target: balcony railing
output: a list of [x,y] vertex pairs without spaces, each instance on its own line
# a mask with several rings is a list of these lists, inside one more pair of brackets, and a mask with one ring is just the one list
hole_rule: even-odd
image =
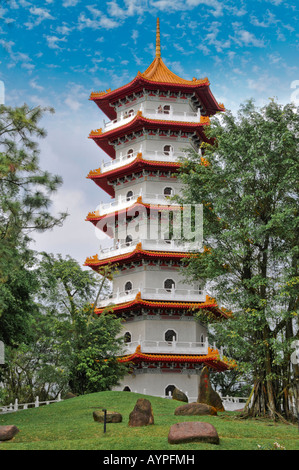
[[137,114],[134,112],[130,112],[132,113],[121,113],[119,117],[113,120],[106,123],[104,120],[104,123],[103,132],[107,132],[113,130],[113,129],[126,124],[130,122],[135,116]]
[[124,354],[131,354],[135,352],[136,349],[140,344],[142,353],[181,354],[196,354],[203,355],[208,354],[208,337],[205,342],[185,342],[169,341],[171,342],[163,341],[152,341],[148,340],[142,341],[135,341],[125,344],[123,348]]
[[199,289],[192,289],[182,288],[178,289],[174,288],[170,289],[145,287],[146,288],[137,288],[125,291],[118,291],[107,298],[98,301],[97,308],[103,308],[112,305],[119,304],[132,301],[136,298],[136,296],[140,291],[141,299],[146,300],[176,301],[185,302],[204,302],[206,299],[206,293]]
[[101,173],[105,173],[131,163],[136,159],[137,155],[141,155],[143,160],[154,161],[160,161],[169,163],[170,162],[177,162],[180,158],[185,156],[185,152],[173,152],[172,150],[168,151],[147,151],[143,152],[140,148],[140,151],[136,151],[132,153],[122,155],[122,152],[116,159],[106,162],[102,161],[102,165],[100,168]]
[[183,112],[175,111],[171,109],[170,110],[166,112],[157,108],[155,109],[147,109],[143,112],[145,116],[151,119],[160,120],[174,121],[185,122],[192,122],[199,123],[201,115],[200,114],[200,109],[197,113],[191,112]]
[[[151,251],[174,252],[186,253],[194,250],[194,243],[181,242],[180,240],[171,240],[155,239],[151,240],[147,239],[143,239],[141,242],[141,246],[143,250]],[[140,240],[136,241],[130,241],[121,243],[117,243],[111,247],[101,248],[98,253],[98,259],[100,260],[117,256],[132,252],[136,247]]]
[[[120,196],[112,202],[108,203],[100,203],[96,210],[96,215],[100,216],[108,214],[112,212],[117,211],[128,208],[135,202],[136,202],[139,197],[142,197],[142,202],[147,204],[151,204],[170,205],[170,198],[161,194],[153,194],[147,193],[143,194],[141,193],[131,196]],[[177,205],[179,204],[171,202],[171,205]]]
[[126,113],[122,113],[115,119],[106,123],[104,120],[103,132],[107,132],[112,130],[118,127],[126,124],[133,120],[137,113],[141,115],[146,118],[158,120],[174,121],[183,122],[192,122],[197,123],[201,122],[200,109],[197,113],[191,112],[185,112],[175,111],[171,108],[168,112],[162,110],[158,108],[151,108],[145,109],[143,105],[141,105],[139,110]]

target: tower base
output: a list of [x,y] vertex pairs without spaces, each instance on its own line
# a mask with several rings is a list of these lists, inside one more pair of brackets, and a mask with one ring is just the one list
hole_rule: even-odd
[[130,391],[147,395],[163,397],[171,397],[173,390],[175,387],[186,394],[189,402],[196,402],[198,395],[199,380],[202,367],[200,369],[190,370],[168,370],[164,371],[160,369],[150,369],[136,370],[132,373],[127,375],[121,380],[119,385],[112,389],[116,391]]

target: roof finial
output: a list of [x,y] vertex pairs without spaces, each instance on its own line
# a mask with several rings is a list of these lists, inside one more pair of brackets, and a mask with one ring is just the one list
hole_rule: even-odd
[[159,18],[157,18],[156,36],[156,57],[159,58],[161,57],[160,38],[160,29]]

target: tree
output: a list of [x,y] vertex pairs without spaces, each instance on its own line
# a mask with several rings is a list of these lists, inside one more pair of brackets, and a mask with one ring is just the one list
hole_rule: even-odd
[[51,194],[63,183],[61,178],[40,169],[38,143],[33,139],[45,137],[46,131],[38,126],[39,122],[46,111],[54,112],[52,109],[36,107],[32,109],[25,105],[14,108],[0,105],[0,338],[7,345],[17,344],[29,334],[30,313],[36,309],[33,297],[38,287],[38,283],[32,270],[35,260],[33,251],[29,249],[30,235],[32,231],[44,231],[62,223],[67,214],[63,213],[56,217],[52,216],[49,211]]
[[55,256],[44,253],[40,263],[41,288],[39,298],[41,308],[52,322],[54,333],[52,344],[52,349],[60,352],[59,367],[67,371],[68,385],[74,393],[84,394],[108,389],[117,384],[120,377],[124,374],[126,369],[117,359],[123,340],[119,335],[121,328],[121,321],[115,317],[109,309],[100,316],[94,314],[94,306],[92,301],[98,297],[107,295],[107,280],[111,275],[111,268],[106,268],[101,274],[100,278],[89,271],[83,270],[75,260],[68,256],[64,259],[59,255]]
[[32,402],[37,394],[42,401],[52,399],[71,390],[73,393],[82,394],[108,390],[117,383],[120,377],[125,373],[126,369],[117,359],[123,340],[119,335],[122,323],[109,310],[100,316],[95,315],[92,302],[98,295],[107,296],[107,278],[110,274],[110,269],[106,269],[101,277],[81,268],[77,261],[68,256],[64,258],[60,255],[55,256],[51,254],[43,253],[36,268],[39,285],[39,289],[36,301],[39,308],[32,316],[31,327],[32,341],[28,344],[20,344],[18,348],[7,348],[7,360],[2,372],[1,379],[5,387],[5,401],[9,403],[18,397],[19,402]]
[[214,118],[208,131],[209,143],[202,144],[203,156],[192,152],[183,164],[180,177],[185,184],[185,190],[182,202],[204,204],[204,252],[191,259],[185,272],[191,279],[204,279],[213,289],[213,294],[220,303],[232,310],[232,318],[220,327],[214,326],[219,338],[223,340],[230,353],[253,374],[254,386],[252,403],[248,410],[249,415],[270,414],[273,418],[282,412],[290,418],[289,395],[291,384],[290,355],[292,341],[299,337],[298,310],[298,162],[299,115],[291,104],[283,106],[271,99],[268,105],[258,110],[251,100],[241,106],[236,118],[228,111],[220,118]]

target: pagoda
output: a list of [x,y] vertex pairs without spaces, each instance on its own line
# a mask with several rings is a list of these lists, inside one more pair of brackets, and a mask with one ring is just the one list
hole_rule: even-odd
[[187,80],[179,77],[168,69],[161,57],[159,18],[156,33],[156,53],[153,61],[144,73],[140,73],[129,83],[114,90],[109,89],[103,92],[93,92],[90,97],[109,119],[102,128],[91,132],[89,137],[111,158],[98,169],[92,170],[87,177],[114,199],[111,203],[100,204],[95,212],[89,212],[87,219],[113,239],[113,245],[86,259],[85,265],[97,271],[108,265],[117,266],[113,279],[113,290],[110,297],[99,300],[95,312],[100,315],[109,305],[123,321],[124,348],[118,361],[128,364],[128,373],[115,390],[125,390],[167,397],[175,387],[187,393],[189,397],[197,397],[200,371],[206,365],[216,371],[225,371],[231,366],[215,346],[209,346],[206,327],[195,318],[194,313],[200,310],[216,318],[228,316],[197,282],[187,284],[180,271],[184,260],[191,255],[189,242],[174,239],[170,234],[158,230],[169,213],[181,212],[182,207],[171,198],[181,193],[182,185],[177,176],[185,150],[190,148],[200,153],[201,142],[209,141],[205,135],[205,127],[209,125],[209,117],[224,109],[223,105],[218,104],[210,90],[208,78]]

